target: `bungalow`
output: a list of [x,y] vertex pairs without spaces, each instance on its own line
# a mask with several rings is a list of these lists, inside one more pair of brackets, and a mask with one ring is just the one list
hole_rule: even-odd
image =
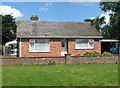
[[84,52],[88,51],[92,52],[93,51],[97,51],[101,53],[101,42],[98,40],[102,38],[102,37],[100,34],[91,23],[87,22],[73,22],[55,21],[38,21],[38,17],[36,16],[32,16],[30,21],[20,21],[22,20],[17,21],[17,35],[19,51],[19,57],[36,57],[53,56],[63,56],[67,53],[70,53],[72,56],[78,54],[84,55]]

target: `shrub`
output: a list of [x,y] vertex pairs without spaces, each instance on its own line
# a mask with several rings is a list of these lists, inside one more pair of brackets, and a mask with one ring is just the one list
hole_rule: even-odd
[[85,52],[84,55],[92,55],[92,52]]
[[92,55],[100,55],[100,53],[96,51],[92,52]]
[[76,56],[81,56],[81,54],[76,54]]
[[104,51],[102,55],[113,55],[110,53],[105,51],[105,53]]
[[87,56],[94,55],[100,55],[100,53],[96,51],[92,52],[85,52],[84,55],[89,55]]

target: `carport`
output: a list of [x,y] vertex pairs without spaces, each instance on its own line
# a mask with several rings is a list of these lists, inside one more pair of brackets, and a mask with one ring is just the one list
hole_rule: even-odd
[[108,52],[109,52],[109,51],[116,43],[120,42],[119,40],[108,40],[104,39],[102,40],[98,40],[101,41],[101,55],[104,51]]

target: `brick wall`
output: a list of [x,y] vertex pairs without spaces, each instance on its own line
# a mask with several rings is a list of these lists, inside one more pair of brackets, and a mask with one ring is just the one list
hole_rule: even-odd
[[66,54],[66,56],[64,57],[28,57],[14,58],[15,59],[11,58],[7,58],[1,59],[2,61],[2,66],[6,66],[17,65],[41,65],[45,64],[48,65],[49,63],[62,64],[75,64],[90,63],[118,63],[118,58],[120,58],[120,55],[106,56],[71,56],[71,54]]
[[[50,56],[61,56],[61,39],[50,39],[50,52],[29,52],[29,39],[21,39],[21,57],[42,57],[47,56],[45,57]],[[97,41],[94,41],[94,49],[75,49],[75,39],[68,39],[68,53],[69,53],[73,56],[77,54],[79,54],[83,55],[84,53],[84,52],[88,51],[93,52],[93,51],[97,51],[101,53],[101,42]],[[19,57],[20,55],[20,41],[19,43]]]
[[[47,56],[45,57],[50,56],[61,56],[61,39],[50,39],[50,52],[29,52],[29,39],[21,39],[21,57],[40,57]],[[19,43],[19,57],[20,55],[20,41]]]
[[88,52],[99,51],[97,52],[101,53],[101,42],[99,41],[94,41],[94,49],[75,49],[75,39],[68,39],[68,53],[69,53],[73,56],[77,55],[75,54],[79,54],[83,55],[85,53],[83,52],[90,51]]
[[116,55],[108,56],[109,55],[104,56],[100,55],[101,56],[71,56],[71,54],[66,54],[65,58],[66,56],[65,60],[67,65],[68,64],[76,64],[89,63],[118,63],[118,59],[120,58],[120,55]]
[[2,66],[8,66],[21,65],[44,65],[42,64],[47,65],[51,63],[60,64],[64,64],[64,57],[22,57],[20,58],[15,58],[17,59],[13,58],[15,59],[10,58],[9,60],[9,58],[5,59],[6,58],[2,59]]

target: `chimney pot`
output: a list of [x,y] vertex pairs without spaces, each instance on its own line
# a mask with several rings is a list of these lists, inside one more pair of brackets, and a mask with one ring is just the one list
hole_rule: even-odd
[[35,16],[35,20],[38,20],[38,18],[36,14]]
[[34,18],[34,15],[32,15],[30,19],[33,21],[38,21],[38,18],[36,14]]

